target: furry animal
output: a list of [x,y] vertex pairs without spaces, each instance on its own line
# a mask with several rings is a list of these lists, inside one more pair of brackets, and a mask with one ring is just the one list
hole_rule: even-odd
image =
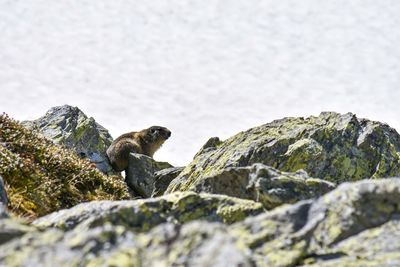
[[107,150],[106,153],[111,165],[115,171],[121,171],[126,170],[128,166],[129,154],[131,152],[143,154],[148,156],[153,157],[154,154],[171,135],[171,131],[164,127],[158,126],[154,126],[142,130],[138,132],[130,132],[122,135],[115,139]]

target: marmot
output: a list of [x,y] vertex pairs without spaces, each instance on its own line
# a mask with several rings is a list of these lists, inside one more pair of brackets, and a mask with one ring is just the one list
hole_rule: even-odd
[[144,129],[138,132],[130,132],[122,135],[115,139],[107,150],[106,153],[111,165],[115,171],[122,171],[127,169],[128,165],[129,153],[133,152],[143,154],[148,156],[153,157],[154,154],[161,146],[171,135],[171,131],[164,127],[158,126],[153,126],[147,129]]

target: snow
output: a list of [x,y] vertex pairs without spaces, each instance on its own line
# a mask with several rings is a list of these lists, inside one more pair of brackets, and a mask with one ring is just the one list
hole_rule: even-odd
[[154,157],[178,165],[186,164],[210,136],[226,138],[242,130],[286,116],[302,116],[317,115],[322,111],[354,112],[359,116],[389,123],[393,127],[400,129],[398,104],[400,79],[400,2],[385,0],[376,1],[370,0],[283,0],[279,1],[267,0],[208,0],[132,1],[38,0],[28,1],[0,0],[0,110],[19,120],[33,119],[43,115],[50,107],[65,104],[77,106],[109,130],[114,137],[129,131],[142,129],[152,125],[161,125],[172,129],[173,135]]

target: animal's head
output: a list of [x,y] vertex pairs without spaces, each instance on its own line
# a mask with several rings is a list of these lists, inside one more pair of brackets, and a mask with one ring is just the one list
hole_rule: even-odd
[[157,126],[152,126],[145,130],[145,134],[144,138],[148,144],[149,143],[154,144],[157,148],[158,149],[171,135],[171,131],[169,130],[165,127]]

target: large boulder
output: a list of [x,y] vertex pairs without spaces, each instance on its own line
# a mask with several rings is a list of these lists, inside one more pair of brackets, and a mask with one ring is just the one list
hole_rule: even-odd
[[2,177],[0,175],[0,204],[4,204],[6,207],[8,203],[8,199],[5,187],[4,181]]
[[57,144],[61,144],[70,149],[73,149],[81,158],[87,158],[93,163],[95,163],[98,169],[105,173],[112,172],[112,169],[106,157],[106,150],[111,144],[113,140],[111,136],[106,129],[96,122],[93,118],[86,115],[78,108],[67,105],[52,108],[43,116],[36,120],[23,122],[23,125],[31,129],[37,129],[47,138]]
[[344,183],[336,189],[318,199],[303,201],[290,206],[283,206],[272,211],[246,220],[231,226],[231,233],[237,237],[241,245],[252,249],[255,261],[258,265],[269,266],[292,266],[296,265],[335,266],[397,266],[400,262],[398,252],[400,247],[397,241],[400,226],[399,222],[400,214],[400,178],[379,180],[367,180],[354,183]]
[[148,156],[142,154],[134,153],[130,153],[129,158],[129,162],[128,167],[125,174],[126,175],[125,180],[128,185],[134,193],[135,195],[140,196],[146,198],[151,197],[152,193],[154,189],[154,184],[157,178],[155,173],[161,170],[173,167],[173,166],[166,162],[159,162]]
[[[398,241],[400,230],[400,178],[378,180],[367,180],[354,183],[344,183],[332,191],[317,199],[301,201],[292,205],[285,205],[268,212],[254,215],[254,211],[260,209],[255,202],[207,194],[198,194],[191,192],[179,193],[154,199],[114,202],[99,202],[82,204],[74,208],[50,215],[36,221],[33,226],[20,230],[18,238],[13,238],[0,244],[0,265],[25,266],[43,265],[48,266],[210,266],[391,266],[398,266],[400,262]],[[244,216],[237,216],[238,207],[241,212]],[[243,213],[245,207],[250,208]],[[231,217],[235,220],[225,220]]]
[[19,239],[10,242],[0,247],[0,265],[9,266],[77,266],[131,266],[135,267],[144,266],[152,267],[165,266],[218,266],[247,267],[254,266],[247,251],[237,245],[235,238],[228,234],[226,227],[222,224],[197,221],[183,225],[168,223],[162,224],[148,232],[136,234],[121,226],[103,225],[84,231],[75,229],[66,233],[58,229],[51,228],[43,232],[36,231],[26,234]]
[[[321,196],[335,188],[333,183],[323,180],[309,177],[305,171],[300,170],[295,173],[282,172],[271,167],[260,164],[255,164],[248,167],[231,167],[224,170],[220,173],[212,176],[199,178],[187,189],[196,192],[205,192],[215,194],[221,194],[246,199],[251,199],[262,203],[266,209],[272,209],[280,205],[288,203],[294,203],[298,201]],[[179,182],[178,179],[173,182]]]
[[70,209],[62,210],[36,220],[33,224],[40,227],[57,227],[63,229],[71,229],[80,224],[81,227],[92,228],[107,223],[128,227],[135,231],[145,231],[159,224],[166,222],[172,222],[182,224],[189,221],[200,219],[216,222],[233,223],[245,219],[246,217],[262,213],[264,210],[261,204],[249,200],[245,200],[221,195],[203,194],[199,194],[192,192],[179,192],[153,199],[134,200],[126,201],[100,201],[80,204]]
[[382,123],[358,118],[352,113],[342,114],[330,112],[325,112],[316,117],[312,116],[308,118],[284,118],[240,133],[224,141],[214,138],[210,139],[202,149],[196,155],[194,159],[180,174],[168,188],[166,193],[189,190],[199,179],[220,174],[225,168],[250,166],[255,163],[262,163],[280,170],[293,172],[303,169],[312,177],[316,177],[337,183],[359,180],[370,177],[376,178],[400,175],[400,137],[398,133],[387,125]]

